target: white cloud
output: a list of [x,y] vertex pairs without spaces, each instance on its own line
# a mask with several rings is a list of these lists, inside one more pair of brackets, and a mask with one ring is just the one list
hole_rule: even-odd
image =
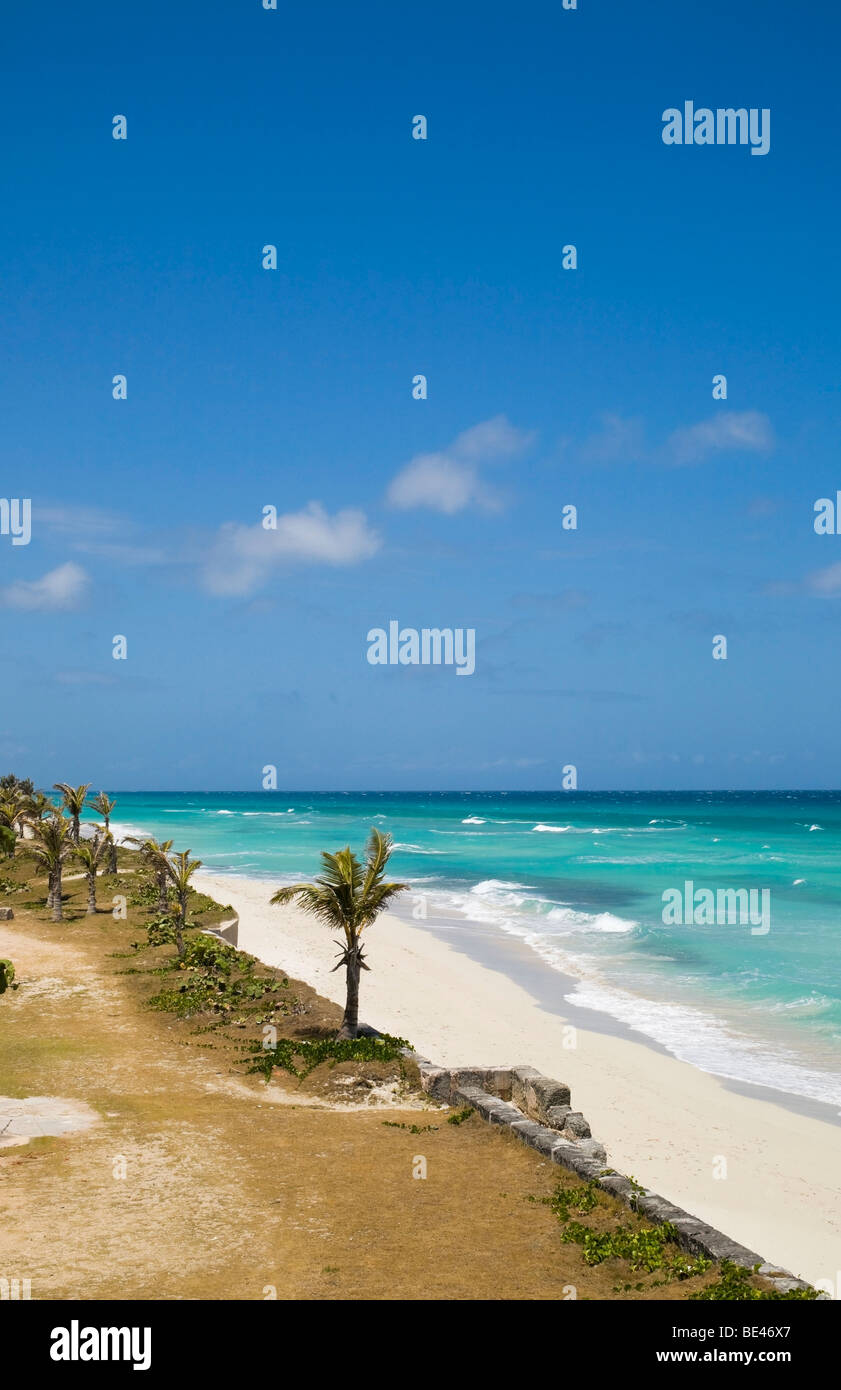
[[808,576],[805,582],[808,590],[819,597],[834,597],[841,594],[841,563],[836,563],[815,572]]
[[136,543],[133,538],[138,529],[135,523],[103,509],[66,504],[47,506],[36,504],[33,510],[34,525],[66,538],[74,551],[130,566],[161,566],[171,562],[171,557],[160,544],[150,545]]
[[282,564],[311,563],[344,566],[357,563],[374,555],[380,547],[380,538],[369,526],[364,513],[355,509],[345,509],[331,517],[319,502],[311,502],[303,511],[278,516],[276,530],[266,530],[260,522],[250,527],[236,522],[222,525],[203,563],[202,578],[205,589],[217,595],[248,595],[266,579],[273,568]]
[[522,431],[511,425],[504,415],[498,415],[459,434],[447,449],[440,452],[417,455],[393,478],[387,492],[388,502],[394,507],[405,510],[417,507],[426,507],[447,515],[452,515],[472,505],[488,511],[500,509],[501,500],[482,478],[479,470],[481,465],[519,456],[529,448],[535,437],[533,433]]
[[391,481],[387,496],[391,505],[403,510],[419,507],[427,507],[451,516],[472,504],[491,511],[498,505],[491,491],[483,485],[475,468],[457,461],[445,454],[418,455]]
[[33,507],[33,515],[36,523],[58,533],[69,534],[78,538],[109,535],[119,531],[125,524],[120,517],[115,514],[99,508],[64,504],[53,506],[44,506],[36,502]]
[[659,449],[646,444],[644,423],[640,420],[608,413],[603,416],[601,429],[585,440],[579,448],[580,462],[597,466],[618,463],[663,463],[673,466],[696,464],[719,452],[770,452],[775,444],[773,429],[767,415],[754,411],[737,412],[723,411],[706,420],[673,431]]
[[639,462],[645,455],[644,426],[640,420],[622,417],[614,414],[605,414],[602,418],[602,429],[586,440],[581,449],[581,458],[584,463],[596,465]]
[[27,610],[62,611],[76,608],[84,597],[89,583],[87,573],[75,563],[68,562],[46,573],[41,579],[33,581],[19,580],[0,590],[0,602],[3,606]]
[[701,462],[712,454],[723,451],[769,452],[774,446],[773,430],[767,416],[757,411],[723,412],[695,425],[674,431],[666,441],[665,450],[668,462],[680,466]]
[[505,415],[498,415],[460,433],[447,452],[460,458],[478,463],[513,457],[523,453],[535,440],[535,432],[522,431],[511,425]]

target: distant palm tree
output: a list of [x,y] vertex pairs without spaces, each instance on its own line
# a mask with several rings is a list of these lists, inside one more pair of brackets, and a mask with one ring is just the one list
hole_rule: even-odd
[[0,803],[0,824],[8,827],[16,835],[20,835],[22,831],[22,822],[32,810],[33,800],[28,796],[19,794],[15,792],[5,792]]
[[107,872],[112,873],[117,873],[117,848],[116,841],[110,833],[110,817],[116,805],[116,801],[109,798],[104,792],[100,791],[97,796],[88,803],[90,807],[103,817],[105,834],[109,846]]
[[302,883],[279,889],[271,898],[271,904],[285,904],[296,899],[301,908],[329,926],[344,932],[344,943],[336,969],[346,966],[346,1004],[338,1039],[349,1039],[358,1036],[359,989],[361,969],[367,970],[360,941],[362,933],[401,891],[407,890],[408,885],[384,880],[383,875],[392,851],[392,837],[372,828],[366,848],[366,859],[363,865],[349,847],[334,853],[321,853],[323,872],[313,883]]
[[93,915],[97,913],[96,892],[96,875],[105,858],[108,848],[108,844],[103,827],[98,827],[96,832],[92,838],[83,838],[74,850],[74,855],[82,863],[88,887],[88,896],[87,915]]
[[169,877],[168,856],[172,848],[173,840],[167,840],[159,843],[155,839],[132,836],[127,836],[125,842],[137,845],[142,857],[154,875],[158,888],[158,912],[167,912],[169,907],[167,890]]
[[53,788],[62,793],[65,807],[72,821],[72,836],[74,844],[79,845],[80,825],[80,817],[84,809],[86,797],[90,784],[84,784],[75,788],[65,783],[55,783]]
[[189,860],[190,850],[173,855],[167,862],[169,880],[173,886],[178,897],[179,911],[175,924],[176,941],[179,957],[183,959],[185,952],[183,933],[187,924],[187,904],[191,878],[194,872],[201,867],[201,861],[193,861]]
[[72,837],[72,824],[56,810],[53,815],[39,824],[34,839],[28,842],[23,852],[28,858],[35,860],[46,873],[48,878],[47,906],[52,909],[52,921],[62,921],[62,870],[64,862],[75,849]]
[[39,790],[33,794],[30,800],[28,819],[35,822],[39,822],[43,820],[46,815],[55,813],[55,805],[51,798],[45,793]]

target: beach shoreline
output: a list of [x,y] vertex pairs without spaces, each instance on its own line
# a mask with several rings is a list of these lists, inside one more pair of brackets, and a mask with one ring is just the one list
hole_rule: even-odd
[[[381,1030],[408,1038],[419,1053],[444,1066],[530,1064],[572,1086],[574,1106],[586,1112],[596,1138],[606,1144],[609,1163],[803,1278],[833,1282],[841,1265],[841,1226],[836,1177],[840,1140],[837,1126],[815,1116],[794,1113],[782,1103],[753,1096],[641,1039],[580,1026],[581,1009],[549,1010],[531,990],[449,942],[425,924],[385,913],[368,933],[369,972],[362,977],[361,1017]],[[331,933],[293,907],[271,907],[271,881],[201,870],[196,885],[239,913],[238,947],[304,981],[328,998],[343,1003],[344,983]]]

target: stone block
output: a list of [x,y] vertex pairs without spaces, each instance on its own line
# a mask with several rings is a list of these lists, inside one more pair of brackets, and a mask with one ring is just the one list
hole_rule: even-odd
[[569,1087],[553,1079],[544,1076],[534,1068],[523,1066],[512,1067],[512,1101],[526,1114],[542,1123],[547,1121],[549,1109],[560,1106],[570,1106],[570,1092]]
[[422,1089],[435,1099],[449,1104],[451,1092],[451,1079],[449,1070],[423,1065],[419,1067]]
[[602,1166],[607,1162],[607,1152],[604,1146],[593,1138],[587,1138],[578,1141],[577,1146],[580,1152],[596,1161]]
[[592,1137],[590,1127],[582,1113],[571,1111],[567,1114],[563,1129],[565,1136],[574,1139],[588,1139]]

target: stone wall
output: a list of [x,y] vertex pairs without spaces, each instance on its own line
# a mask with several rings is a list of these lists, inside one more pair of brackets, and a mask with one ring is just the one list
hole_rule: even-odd
[[655,1224],[671,1223],[676,1229],[678,1243],[692,1254],[703,1254],[716,1261],[725,1260],[749,1269],[759,1266],[759,1273],[781,1292],[809,1287],[806,1283],[733,1240],[706,1223],[608,1166],[605,1147],[593,1138],[583,1114],[572,1109],[570,1088],[529,1066],[520,1065],[508,1068],[464,1067],[445,1069],[409,1052],[419,1068],[423,1089],[433,1098],[449,1105],[471,1106],[486,1122],[506,1126],[527,1145],[584,1180],[591,1181]]

